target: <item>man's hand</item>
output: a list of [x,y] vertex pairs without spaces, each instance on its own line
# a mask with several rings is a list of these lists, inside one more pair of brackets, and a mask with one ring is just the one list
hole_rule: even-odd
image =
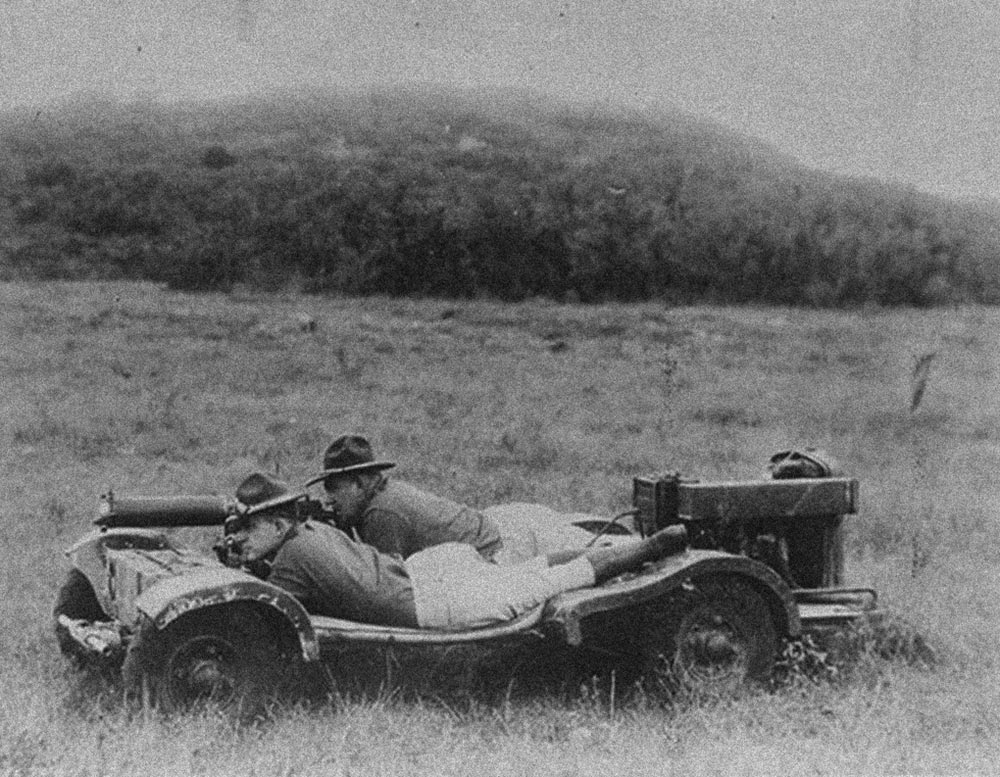
[[240,568],[244,563],[240,548],[232,536],[225,536],[213,544],[212,548],[220,562],[226,566],[232,568]]
[[335,506],[316,499],[309,498],[299,501],[296,505],[297,517],[300,521],[309,519],[336,525],[336,511]]

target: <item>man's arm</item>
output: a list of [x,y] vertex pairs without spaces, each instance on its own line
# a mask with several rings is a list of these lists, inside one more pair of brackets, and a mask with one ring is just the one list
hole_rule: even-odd
[[421,548],[410,521],[407,518],[394,511],[376,508],[366,511],[358,533],[362,541],[383,553],[405,559]]
[[307,525],[279,551],[268,580],[295,596],[313,613],[362,622],[409,627],[417,626],[410,579],[401,561],[381,553],[364,544],[355,542],[338,530],[324,525]]

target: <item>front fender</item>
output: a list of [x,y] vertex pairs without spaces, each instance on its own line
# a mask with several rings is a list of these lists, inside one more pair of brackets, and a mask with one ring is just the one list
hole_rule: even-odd
[[763,563],[741,556],[706,550],[688,550],[682,553],[667,557],[636,576],[614,581],[595,588],[580,589],[559,595],[549,602],[544,619],[546,625],[568,644],[576,646],[583,643],[582,622],[588,617],[613,610],[624,609],[651,601],[668,594],[698,576],[724,574],[742,578],[765,596],[780,631],[786,636],[797,637],[801,631],[798,609],[790,589],[777,573]]
[[116,613],[116,607],[109,584],[108,567],[108,551],[132,550],[157,551],[170,549],[174,547],[163,532],[149,529],[135,528],[125,528],[90,532],[67,549],[65,553],[74,567],[87,577],[103,610],[110,615]]
[[151,619],[157,629],[162,629],[184,614],[204,608],[236,602],[254,602],[277,610],[294,629],[298,637],[304,659],[308,661],[319,660],[319,644],[308,613],[297,599],[281,589],[244,572],[221,566],[208,567],[177,576],[163,579],[141,593],[135,603],[139,612]]

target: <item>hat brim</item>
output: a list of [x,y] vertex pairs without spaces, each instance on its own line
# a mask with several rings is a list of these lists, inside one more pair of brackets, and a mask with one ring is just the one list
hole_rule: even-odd
[[323,480],[332,475],[348,474],[368,470],[383,470],[395,467],[395,463],[386,461],[382,462],[372,461],[340,468],[327,469],[312,477],[306,481],[306,486],[310,486]]
[[298,492],[285,494],[259,503],[248,507],[243,515],[250,516],[278,507],[294,502],[307,496],[306,492]]

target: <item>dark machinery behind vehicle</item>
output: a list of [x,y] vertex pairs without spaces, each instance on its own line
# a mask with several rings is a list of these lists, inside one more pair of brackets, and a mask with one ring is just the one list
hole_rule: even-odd
[[[690,539],[688,549],[597,587],[567,592],[512,621],[471,631],[450,632],[380,626],[313,615],[287,593],[234,563],[225,531],[215,544],[215,555],[182,547],[162,528],[236,525],[247,508],[224,496],[138,498],[104,497],[95,531],[66,551],[73,565],[55,603],[56,629],[62,651],[80,661],[119,665],[129,686],[145,688],[162,707],[178,707],[193,699],[261,699],[283,680],[349,646],[491,644],[509,640],[546,641],[577,651],[595,651],[629,660],[643,672],[669,676],[673,683],[723,688],[769,677],[783,640],[829,633],[875,612],[875,591],[843,587],[842,524],[845,515],[857,511],[857,480],[838,476],[822,455],[809,451],[785,451],[771,458],[768,478],[752,481],[703,483],[672,473],[634,479],[631,524],[588,520],[587,530],[647,535],[666,526],[683,523]],[[323,520],[320,504],[302,490],[294,504],[300,516]]]
[[770,478],[758,481],[704,483],[672,473],[633,479],[633,501],[636,511],[637,532],[645,536],[667,525],[682,523],[687,527],[690,547],[744,556],[763,563],[779,575],[795,599],[804,630],[822,639],[857,618],[858,613],[873,614],[877,603],[877,594],[873,589],[844,587],[843,526],[845,515],[857,512],[858,480],[840,476],[835,463],[823,453],[808,449],[781,451],[770,458],[767,469]]

